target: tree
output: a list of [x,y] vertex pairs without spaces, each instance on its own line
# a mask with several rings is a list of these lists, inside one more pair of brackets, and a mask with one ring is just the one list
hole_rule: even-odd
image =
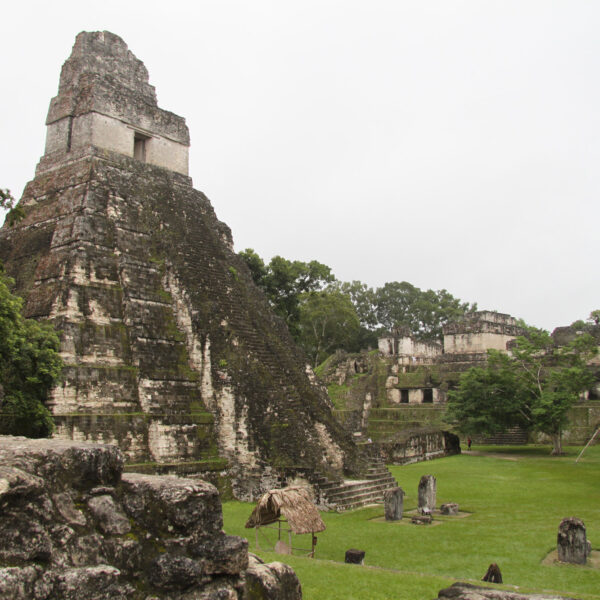
[[250,248],[238,253],[245,261],[249,268],[255,282],[265,293],[276,313],[284,319],[293,337],[297,338],[300,315],[300,296],[308,292],[321,290],[327,284],[334,281],[335,279],[329,267],[317,261],[304,262],[300,261],[291,261],[279,256],[273,257],[268,265]]
[[25,214],[20,204],[15,206],[15,200],[9,189],[0,189],[0,207],[7,211],[5,219],[10,228],[24,218]]
[[356,345],[356,341],[360,331],[360,323],[354,307],[349,296],[332,287],[331,289],[303,294],[301,298],[298,342],[311,359],[312,365],[316,366],[337,349],[348,349]]
[[377,317],[375,311],[375,291],[360,281],[355,280],[351,282],[342,282],[336,281],[329,286],[329,289],[336,289],[349,298],[356,312],[360,325],[359,331],[355,337],[349,340],[343,349],[349,352],[358,352],[363,349],[377,347],[379,334],[381,329],[378,325]]
[[449,393],[449,401],[446,419],[466,434],[493,434],[516,425],[545,433],[551,437],[553,444],[552,454],[560,454],[562,450],[562,432],[567,422],[567,413],[585,389],[591,385],[593,377],[586,363],[597,351],[596,343],[590,334],[579,335],[565,346],[557,346],[551,336],[545,331],[530,329],[527,336],[518,337],[512,348],[510,356],[494,350],[488,350],[488,361],[486,367],[472,368],[462,375],[457,390]]
[[59,339],[50,323],[39,323],[34,320],[26,319],[21,315],[22,300],[10,292],[9,287],[13,281],[0,273],[0,433],[33,437],[47,437],[52,433],[53,423],[50,413],[46,407],[49,391],[58,378],[62,367],[62,361],[58,353]]
[[375,291],[375,311],[379,323],[388,330],[398,326],[406,327],[415,337],[424,341],[439,341],[442,337],[442,327],[446,322],[459,318],[467,312],[476,310],[476,304],[470,304],[457,299],[444,289],[437,291],[431,290],[423,291],[410,283],[404,282],[389,282]]

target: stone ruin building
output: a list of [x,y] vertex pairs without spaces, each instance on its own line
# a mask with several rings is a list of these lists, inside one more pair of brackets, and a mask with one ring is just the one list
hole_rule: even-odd
[[16,283],[14,291],[25,298],[25,317],[51,320],[61,333],[61,354],[65,364],[62,381],[52,392],[50,403],[58,438],[116,443],[126,456],[125,471],[199,474],[225,489],[229,484],[238,498],[249,499],[298,473],[313,479],[356,472],[360,463],[353,439],[334,418],[326,392],[315,383],[283,322],[273,315],[263,294],[256,288],[243,261],[235,255],[230,229],[217,219],[208,199],[193,187],[188,172],[189,133],[184,119],[159,107],[144,64],[134,56],[122,39],[108,31],[78,34],[71,56],[63,65],[57,96],[49,104],[45,153],[20,202],[26,217],[11,229],[6,224],[0,233],[0,258]]
[[[479,311],[466,314],[461,320],[446,324],[443,328],[443,344],[422,342],[415,339],[406,328],[396,328],[389,334],[378,339],[379,352],[384,356],[393,358],[397,365],[396,372],[407,373],[419,366],[436,366],[448,373],[459,373],[473,366],[478,366],[485,362],[487,350],[492,349],[508,352],[508,343],[524,333],[524,329],[518,325],[517,320],[509,315],[491,311]],[[440,403],[446,401],[445,386],[435,386],[432,381],[425,387],[402,387],[400,379],[389,381],[388,397],[391,403],[396,404]]]

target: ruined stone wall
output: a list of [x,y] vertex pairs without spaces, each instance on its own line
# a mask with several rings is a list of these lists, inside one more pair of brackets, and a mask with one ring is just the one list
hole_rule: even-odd
[[444,334],[444,352],[448,354],[458,354],[483,353],[490,349],[498,350],[506,352],[508,342],[514,339],[514,336],[500,334],[493,332],[482,332],[478,333],[468,333]]
[[460,444],[457,436],[445,431],[424,429],[420,431],[406,431],[397,435],[396,439],[380,440],[375,443],[373,451],[388,464],[401,465],[435,459],[460,453]]
[[387,356],[396,356],[406,358],[407,365],[412,359],[415,363],[417,358],[421,362],[430,362],[442,353],[442,348],[440,344],[423,342],[419,341],[409,335],[407,336],[385,336],[378,339],[378,348],[382,355]]
[[467,314],[464,318],[459,321],[447,324],[443,327],[444,349],[444,354],[458,354],[483,353],[490,349],[506,351],[508,342],[523,334],[524,330],[518,326],[516,320],[509,315],[488,311],[480,311]]

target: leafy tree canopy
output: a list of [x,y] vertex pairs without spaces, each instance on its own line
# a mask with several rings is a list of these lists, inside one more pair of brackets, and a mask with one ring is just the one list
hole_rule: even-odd
[[560,454],[562,450],[562,432],[567,422],[567,413],[583,391],[591,385],[593,377],[586,363],[597,351],[597,345],[593,337],[585,332],[564,346],[557,346],[549,333],[531,328],[526,336],[518,337],[511,349],[511,356],[495,350],[488,350],[488,362],[486,367],[472,368],[462,375],[457,390],[449,393],[447,420],[465,434],[491,434],[503,431],[512,426],[518,426],[545,433],[551,437],[553,442],[553,454]]
[[[427,341],[439,340],[442,336],[442,327],[446,322],[461,317],[465,312],[476,310],[476,305],[460,301],[445,290],[435,291],[431,290],[423,291],[407,282],[389,282],[380,288],[374,289],[359,281],[343,282],[336,280],[329,267],[317,261],[306,262],[290,261],[279,256],[274,257],[268,264],[252,249],[247,249],[239,253],[246,263],[255,282],[265,293],[275,311],[285,320],[292,335],[311,357],[325,358],[326,353],[339,348],[352,352],[377,345],[378,335],[383,331],[399,326],[407,327],[416,338]],[[309,319],[324,311],[326,305],[330,313],[326,327],[321,329],[320,342],[316,341],[315,330],[309,335]],[[333,324],[339,324],[348,322],[346,334],[341,336]],[[341,302],[340,295],[347,298],[354,313],[350,326],[347,301]],[[323,292],[320,296],[311,297],[310,292]],[[333,312],[339,309],[342,314],[335,316]],[[358,329],[353,325],[358,318]],[[321,309],[316,310],[317,303]]]
[[356,310],[351,301],[349,296],[334,288],[329,288],[322,291],[303,294],[301,298],[298,342],[310,358],[312,365],[316,366],[337,349],[348,349],[355,345],[360,333],[360,323]]
[[[63,362],[58,354],[59,339],[51,324],[23,318],[22,312],[22,299],[12,294],[10,288],[14,282],[4,274],[0,263],[0,433],[33,437],[45,437],[51,435],[54,423],[46,406],[49,391],[59,376]],[[14,207],[14,199],[8,190],[0,190],[0,206],[9,209],[7,219],[10,226],[22,218],[23,214],[19,207]]]
[[18,222],[24,217],[24,212],[20,205],[15,205],[15,199],[8,189],[0,189],[0,208],[8,211],[5,219],[9,226],[11,227]]
[[327,284],[334,281],[334,277],[329,267],[314,260],[309,262],[295,261],[290,261],[279,256],[274,256],[267,265],[253,249],[246,249],[238,254],[246,261],[255,283],[264,291],[275,312],[285,320],[292,335],[296,336],[298,332],[298,325],[300,318],[300,296],[308,292],[321,290]]
[[375,298],[374,302],[377,320],[383,327],[389,330],[396,326],[406,327],[416,337],[424,341],[436,341],[442,339],[442,328],[445,323],[456,319],[477,308],[476,304],[461,301],[444,289],[438,291],[430,290],[423,291],[410,283],[404,282],[390,282],[375,291]]

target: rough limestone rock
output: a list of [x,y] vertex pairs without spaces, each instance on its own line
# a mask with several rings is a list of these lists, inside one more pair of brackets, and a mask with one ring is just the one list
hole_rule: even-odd
[[384,491],[384,501],[385,521],[394,521],[402,519],[403,511],[403,499],[405,494],[401,487],[397,487]]
[[589,553],[585,526],[582,520],[575,517],[570,517],[562,520],[559,526],[557,541],[558,561],[577,564],[585,564]]
[[[248,564],[247,540],[224,534],[220,498],[215,487],[201,480],[129,473],[121,476],[123,458],[117,447],[81,442],[0,437],[0,598],[16,600],[150,600],[240,600],[244,597]],[[299,582],[290,567],[275,563],[252,570],[247,576],[255,588],[266,590],[261,598],[301,599]]]
[[247,600],[301,600],[302,596],[301,587],[299,580],[291,567],[280,562],[276,562],[265,564],[260,558],[250,552],[248,568],[246,572],[246,588]]
[[425,475],[421,477],[418,487],[418,510],[424,514],[432,513],[435,509],[436,505],[436,478],[432,475]]
[[440,510],[441,514],[446,515],[458,515],[459,511],[459,505],[456,503],[445,503],[441,505]]
[[51,393],[50,405],[60,438],[94,440],[117,444],[136,472],[200,473],[220,485],[224,472],[231,476],[236,497],[249,500],[299,472],[308,475],[355,473],[359,468],[356,445],[334,418],[326,392],[318,386],[282,320],[273,314],[264,295],[253,282],[245,263],[234,253],[230,229],[217,219],[208,198],[193,188],[187,170],[189,135],[184,119],[159,108],[146,69],[119,37],[108,32],[79,33],[70,58],[63,65],[58,93],[50,105],[45,153],[19,204],[27,215],[18,225],[0,230],[0,259],[25,301],[25,316],[51,320],[61,333],[61,354],[65,363],[62,381]]
[[576,599],[553,595],[537,594],[529,595],[513,592],[477,586],[467,583],[457,582],[451,586],[440,591],[436,600],[574,600]]

